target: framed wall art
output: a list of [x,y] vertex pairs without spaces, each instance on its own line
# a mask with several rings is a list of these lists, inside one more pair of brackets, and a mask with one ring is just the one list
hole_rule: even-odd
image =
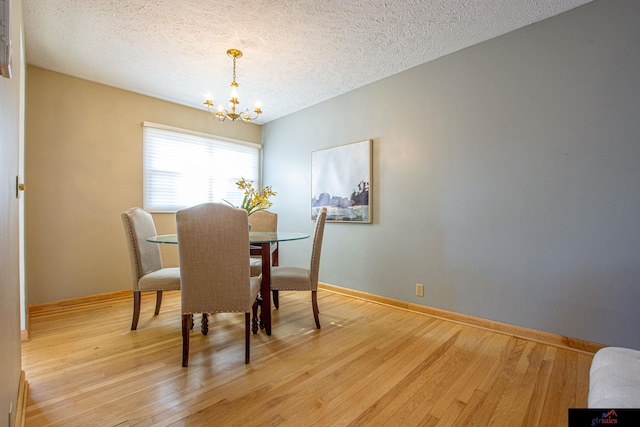
[[338,222],[363,223],[372,223],[371,187],[372,140],[364,140],[357,142],[313,151],[311,158],[311,169],[312,173],[311,186],[311,218],[315,220],[321,207],[327,207],[327,221]]
[[11,50],[11,31],[10,24],[11,20],[10,11],[11,0],[2,0],[3,5],[0,5],[0,76],[10,79],[12,77],[11,64],[11,59],[12,55]]

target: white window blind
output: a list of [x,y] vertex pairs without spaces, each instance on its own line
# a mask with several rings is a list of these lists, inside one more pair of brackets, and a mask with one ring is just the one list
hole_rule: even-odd
[[206,202],[226,200],[238,207],[244,195],[235,184],[241,177],[254,182],[254,187],[258,188],[260,146],[256,144],[218,139],[202,134],[170,128],[145,122],[143,126],[143,201],[145,209],[154,212],[174,212],[180,209]]

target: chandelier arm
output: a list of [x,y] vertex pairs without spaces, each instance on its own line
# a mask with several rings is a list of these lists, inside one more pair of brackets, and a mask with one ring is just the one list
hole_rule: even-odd
[[247,123],[256,119],[257,119],[261,112],[259,108],[257,108],[253,111],[256,113],[255,116],[251,117],[251,114],[248,109],[241,115],[241,119],[243,123]]

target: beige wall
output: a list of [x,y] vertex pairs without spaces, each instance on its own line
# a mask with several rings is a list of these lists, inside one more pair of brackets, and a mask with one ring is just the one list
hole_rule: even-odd
[[[27,70],[25,175],[28,191],[26,195],[26,276],[28,305],[121,290],[130,288],[131,274],[120,213],[131,207],[142,205],[142,121],[148,121],[226,137],[261,143],[261,126],[218,122],[205,112],[107,86],[29,66]],[[157,214],[155,218],[159,233],[175,232],[174,214]],[[166,266],[177,265],[177,249],[163,246],[163,253]]]

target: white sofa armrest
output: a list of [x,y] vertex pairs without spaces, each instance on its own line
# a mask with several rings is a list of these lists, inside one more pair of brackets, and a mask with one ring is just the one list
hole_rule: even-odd
[[597,351],[591,363],[588,408],[640,408],[640,351],[625,348],[613,347],[607,347]]

